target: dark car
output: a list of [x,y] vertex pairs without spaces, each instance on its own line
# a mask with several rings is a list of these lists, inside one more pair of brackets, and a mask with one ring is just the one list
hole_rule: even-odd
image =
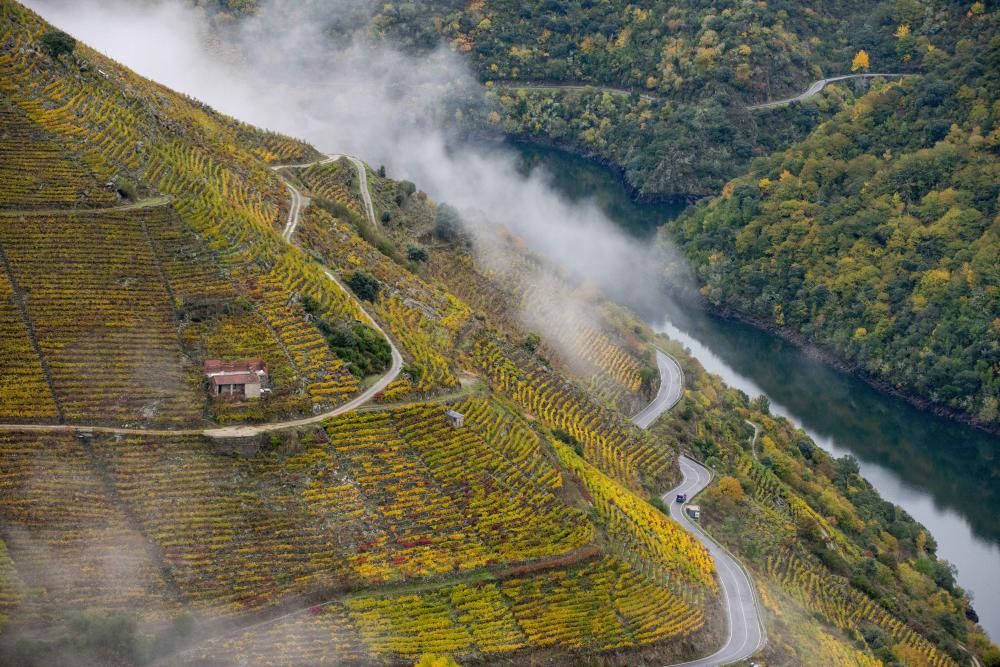
[[686,502],[687,496],[687,494],[682,493],[676,495],[676,502],[681,503]]

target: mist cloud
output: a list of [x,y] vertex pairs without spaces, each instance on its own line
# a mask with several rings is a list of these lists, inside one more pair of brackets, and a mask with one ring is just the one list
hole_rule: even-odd
[[[650,312],[659,299],[661,251],[622,233],[591,201],[570,202],[551,189],[543,174],[522,175],[512,151],[457,142],[448,131],[447,101],[455,96],[481,95],[480,86],[460,57],[443,47],[427,56],[413,58],[369,37],[365,27],[371,4],[354,0],[323,2],[266,1],[256,16],[210,31],[207,12],[180,0],[153,0],[138,3],[119,0],[29,0],[26,4],[63,29],[134,70],[247,122],[309,141],[323,151],[355,154],[371,164],[385,164],[394,177],[411,179],[435,199],[455,205],[460,211],[480,211],[486,215],[465,215],[466,221],[485,220],[505,227],[551,261],[576,283],[591,282],[611,297]],[[338,21],[338,35],[356,16],[358,28],[346,39],[330,37],[331,21]],[[503,257],[489,252],[489,257],[502,263]]]

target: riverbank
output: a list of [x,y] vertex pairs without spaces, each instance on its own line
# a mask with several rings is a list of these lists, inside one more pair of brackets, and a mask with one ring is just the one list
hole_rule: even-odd
[[493,132],[483,128],[465,130],[461,135],[461,140],[473,144],[493,146],[497,148],[512,147],[520,154],[524,148],[546,151],[570,156],[586,162],[612,175],[619,186],[625,191],[632,202],[637,206],[657,207],[662,206],[675,207],[679,213],[684,208],[712,194],[685,194],[643,193],[629,180],[624,167],[611,159],[593,151],[590,151],[545,137],[525,134],[508,134],[498,130]]
[[827,349],[795,329],[757,318],[738,310],[713,304],[700,294],[692,295],[689,290],[684,292],[672,289],[667,286],[670,297],[719,318],[744,324],[771,335],[778,337],[799,349],[807,356],[833,369],[857,378],[877,391],[901,400],[924,412],[953,421],[993,436],[1000,436],[1000,423],[994,422],[990,423],[977,419],[975,415],[940,404],[924,396],[907,391],[869,373],[863,368],[844,359],[834,351]]

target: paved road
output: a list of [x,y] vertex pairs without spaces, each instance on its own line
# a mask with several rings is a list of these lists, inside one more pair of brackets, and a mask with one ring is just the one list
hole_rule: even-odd
[[691,459],[682,455],[679,460],[683,481],[674,489],[663,495],[663,500],[669,505],[671,517],[703,543],[711,554],[715,563],[726,614],[727,635],[722,647],[714,653],[706,657],[687,662],[674,664],[669,667],[706,667],[726,664],[746,659],[762,648],[766,640],[755,591],[749,576],[741,565],[722,547],[710,537],[694,522],[688,518],[681,503],[674,502],[676,494],[685,493],[690,500],[711,482],[712,474],[708,469]]
[[656,355],[661,381],[657,395],[649,405],[633,417],[632,421],[641,428],[647,428],[664,412],[672,408],[682,397],[684,380],[683,373],[678,363],[670,356],[658,349]]
[[370,195],[368,184],[367,170],[365,164],[358,158],[353,156],[341,154],[334,154],[322,162],[328,162],[343,158],[348,159],[355,167],[359,177],[360,193],[362,197],[365,209],[366,215],[371,225],[377,229],[379,223],[376,219],[373,204]]
[[[209,429],[180,429],[176,430],[129,428],[55,424],[0,424],[0,431],[69,432],[84,432],[117,434],[170,435],[204,435],[210,437],[248,437],[262,433],[310,425],[355,410],[370,401],[400,374],[403,364],[403,358],[392,340],[344,285],[329,270],[324,270],[325,275],[350,297],[355,300],[367,323],[385,337],[391,348],[391,364],[389,370],[373,385],[350,401],[332,410],[304,418],[264,424],[231,426]],[[361,175],[361,191],[371,223],[375,224],[364,165],[359,159],[348,156],[335,155],[313,163],[298,165],[277,165],[273,167],[290,192],[291,202],[288,219],[282,233],[284,239],[290,242],[303,210],[308,206],[309,200],[286,179],[282,178],[280,170],[308,166],[312,164],[329,162],[347,156],[355,165]]]
[[[913,74],[898,73],[863,73],[859,74],[842,75],[821,79],[814,82],[804,92],[792,97],[776,100],[754,105],[748,105],[745,109],[756,110],[784,106],[794,102],[806,100],[814,96],[824,89],[826,85],[833,82],[850,79],[865,78],[910,76]],[[633,91],[626,89],[605,86],[569,83],[528,82],[513,81],[493,81],[495,87],[516,90],[543,90],[547,89],[556,90],[577,91],[592,90],[610,93],[616,95],[630,95]],[[650,94],[640,93],[640,98],[647,101],[655,101],[662,98]]]
[[791,97],[767,102],[755,105],[748,106],[747,110],[754,110],[779,107],[788,105],[792,103],[806,100],[816,95],[825,88],[826,85],[833,82],[851,79],[859,79],[881,77],[891,77],[889,78],[908,76],[907,74],[899,73],[866,73],[858,74],[844,75],[821,79],[812,83],[806,91],[798,95]]
[[[715,561],[726,617],[727,637],[721,648],[707,657],[673,665],[668,667],[706,667],[725,664],[749,658],[765,644],[766,636],[760,616],[755,590],[747,572],[730,554],[703,531],[698,525],[688,518],[681,503],[674,502],[676,494],[685,493],[690,501],[712,481],[712,474],[708,469],[682,454],[679,463],[683,479],[680,485],[663,495],[663,500],[669,507],[671,517],[706,546]],[[646,428],[679,401],[683,390],[683,374],[678,363],[663,351],[657,349],[657,360],[661,378],[660,390],[650,405],[631,419],[642,428]]]

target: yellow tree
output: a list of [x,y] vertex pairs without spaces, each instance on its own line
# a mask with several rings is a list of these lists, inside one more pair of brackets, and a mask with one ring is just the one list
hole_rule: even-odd
[[738,479],[730,476],[724,476],[719,480],[718,487],[719,493],[725,498],[735,503],[741,502],[744,498],[744,491],[741,484]]
[[857,52],[852,61],[851,68],[851,72],[863,71],[867,71],[870,65],[870,59],[868,54],[863,48]]

